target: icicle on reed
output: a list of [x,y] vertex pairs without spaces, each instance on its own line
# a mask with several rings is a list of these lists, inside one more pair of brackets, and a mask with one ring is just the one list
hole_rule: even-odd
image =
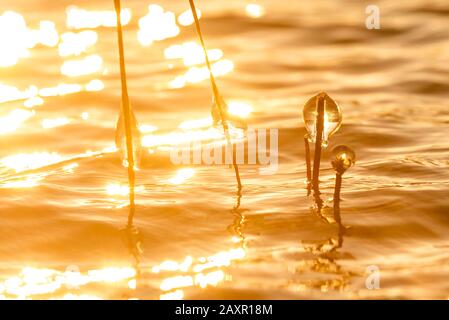
[[[303,109],[303,117],[308,136],[308,141],[315,143],[314,158],[312,177],[312,183],[314,188],[318,188],[319,180],[319,173],[322,147],[327,147],[329,139],[341,126],[342,118],[342,114],[340,109],[334,100],[328,96],[326,92],[321,92],[307,101]],[[307,156],[307,148],[308,144],[306,142],[306,158]],[[310,161],[307,158],[306,161]]]
[[325,100],[324,96],[320,95],[317,99],[317,114],[316,133],[316,137],[314,154],[313,173],[313,185],[318,188],[319,178],[319,173],[321,156],[322,144],[322,136],[324,129],[324,120]]
[[206,64],[209,71],[211,85],[213,93],[213,103],[211,113],[215,126],[222,125],[230,152],[232,152],[233,160],[233,165],[235,172],[238,188],[239,191],[242,187],[238,166],[236,162],[236,159],[229,131],[229,124],[231,124],[235,127],[244,129],[248,128],[246,124],[243,120],[231,116],[228,111],[228,106],[219,92],[212,69],[205,44],[203,38],[195,5],[193,0],[189,0],[192,13],[195,22],[196,30],[204,52]]
[[[340,145],[335,147],[332,151],[333,159],[331,163],[336,173],[336,179],[334,191],[334,200],[333,198],[334,206],[334,215],[340,217],[340,197],[342,182],[342,176],[354,163],[355,165],[356,157],[355,152],[350,148],[344,145]],[[336,220],[337,224],[341,222]]]
[[132,227],[135,210],[135,195],[134,191],[135,185],[135,167],[140,155],[140,135],[137,126],[136,118],[131,109],[128,95],[126,74],[124,53],[123,36],[121,21],[121,9],[120,0],[114,0],[116,14],[120,67],[122,104],[116,132],[116,141],[117,147],[122,154],[122,158],[127,166],[129,185],[129,208],[128,225]]

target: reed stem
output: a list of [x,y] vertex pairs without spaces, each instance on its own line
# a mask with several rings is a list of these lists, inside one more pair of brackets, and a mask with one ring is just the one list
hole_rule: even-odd
[[339,224],[341,224],[340,209],[340,198],[342,182],[342,174],[337,172],[336,175],[336,180],[335,184],[333,201],[334,211],[334,217],[335,221]]
[[313,184],[316,189],[319,184],[319,175],[321,155],[322,145],[322,139],[324,127],[324,110],[325,96],[321,94],[317,99],[317,115],[316,130],[315,149],[314,154],[313,177]]
[[121,15],[120,17],[121,9],[120,0],[114,0],[117,23],[117,29],[119,52],[122,99],[122,109],[125,126],[127,156],[128,168],[129,192],[129,203],[130,201],[129,209],[128,224],[130,227],[133,223],[133,219],[135,212],[135,194],[134,190],[135,182],[134,161],[133,152],[131,121],[131,112],[128,93],[127,84],[125,63],[123,39],[123,34],[121,22]]
[[310,147],[307,134],[304,136],[305,152],[306,161],[307,173],[307,180],[309,184],[311,180],[311,166],[310,151]]
[[340,197],[342,182],[342,173],[337,172],[336,175],[336,179],[334,191],[333,207],[334,215],[334,219],[338,226],[338,247],[341,247],[343,244],[343,237],[345,230],[344,226],[342,225],[340,209]]
[[222,108],[221,103],[221,99],[212,69],[208,55],[206,46],[203,38],[195,5],[193,0],[189,0],[190,5],[192,13],[194,18],[196,30],[202,47],[204,52],[206,64],[209,72],[211,84],[215,101],[217,104],[221,119],[223,128],[227,142],[230,152],[232,152],[233,164],[234,169],[238,186],[238,190],[241,190],[242,188],[238,165],[237,166],[235,154],[233,150],[233,146],[229,132],[229,129],[224,110]]

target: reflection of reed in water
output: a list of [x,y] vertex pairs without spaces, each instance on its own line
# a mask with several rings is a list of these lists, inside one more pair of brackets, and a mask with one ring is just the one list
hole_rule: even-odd
[[127,224],[125,228],[121,230],[124,242],[128,250],[130,255],[134,258],[134,265],[136,272],[138,278],[140,275],[140,259],[143,252],[141,242],[141,236],[139,230],[133,225]]
[[236,201],[234,206],[230,211],[234,217],[233,222],[227,228],[233,236],[232,240],[237,246],[224,251],[217,252],[206,257],[195,258],[188,256],[181,262],[167,260],[152,268],[153,273],[157,274],[161,273],[165,276],[160,285],[161,292],[160,299],[183,299],[185,294],[186,289],[195,287],[199,288],[214,287],[227,280],[226,273],[226,269],[232,265],[234,261],[241,261],[246,257],[245,238],[243,232],[243,228],[245,221],[245,217],[242,213],[248,209],[240,209],[242,194],[240,189],[236,194]]
[[308,289],[317,289],[321,291],[337,290],[341,291],[345,289],[349,283],[350,278],[355,274],[351,272],[343,269],[338,260],[347,255],[338,251],[343,247],[345,228],[342,223],[339,202],[334,206],[333,215],[333,221],[324,214],[323,202],[319,194],[319,190],[315,190],[314,197],[316,208],[311,209],[314,211],[316,210],[322,220],[328,224],[334,224],[338,227],[335,235],[323,240],[315,241],[307,243],[303,243],[304,247],[304,251],[314,255],[313,259],[304,261],[305,268],[297,269],[294,273],[304,273],[308,267],[311,271],[333,276],[330,278],[320,278],[316,280],[312,279],[307,280],[295,285]]
[[243,232],[243,228],[245,221],[245,217],[242,213],[249,210],[240,208],[241,204],[242,194],[241,190],[239,189],[236,194],[236,205],[232,208],[231,212],[234,217],[233,222],[228,228],[234,236],[233,237],[234,242],[238,244],[241,249],[246,249],[245,238]]

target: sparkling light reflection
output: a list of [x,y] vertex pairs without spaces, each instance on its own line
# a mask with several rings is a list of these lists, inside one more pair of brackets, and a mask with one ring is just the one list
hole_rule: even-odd
[[104,89],[104,85],[103,81],[102,81],[98,79],[94,79],[85,85],[85,90],[89,92],[95,92],[100,91]]
[[[160,285],[160,289],[165,292],[159,296],[161,300],[179,300],[184,298],[183,288],[197,286],[204,289],[208,286],[216,286],[225,280],[225,272],[219,268],[230,266],[231,262],[237,260],[241,260],[247,255],[243,247],[220,252],[214,255],[207,257],[201,257],[195,261],[191,256],[187,256],[183,262],[179,263],[175,261],[165,261],[158,265],[152,268],[153,273],[168,272],[182,272],[183,274],[164,278]],[[209,269],[216,269],[209,272],[203,272]]]
[[[209,79],[209,72],[206,66],[202,67],[192,67],[183,75],[178,76],[174,80],[170,82],[170,88],[182,88],[187,84],[191,84],[198,83],[205,80]],[[216,78],[217,77],[222,76],[229,73],[234,70],[234,65],[232,61],[224,59],[226,60],[222,60],[215,62],[212,66],[212,72]]]
[[181,184],[183,183],[194,176],[195,170],[190,168],[186,168],[184,169],[179,169],[176,174],[175,176],[170,179],[169,180],[170,183],[175,184]]
[[71,77],[82,76],[87,75],[98,72],[101,68],[103,63],[103,59],[98,55],[94,54],[95,55],[90,55],[84,58],[76,60],[71,60],[64,62],[61,68],[61,74]]
[[213,121],[212,117],[208,117],[206,118],[195,120],[190,120],[184,121],[177,127],[184,130],[188,130],[201,128],[210,127],[213,125]]
[[0,67],[7,67],[15,65],[20,58],[28,57],[30,54],[28,50],[34,47],[38,44],[51,47],[56,46],[59,40],[58,33],[53,22],[49,21],[40,21],[39,25],[39,29],[29,29],[26,24],[25,20],[21,14],[11,11],[5,11],[0,17],[0,43],[2,43],[2,50],[0,50]]
[[[180,25],[183,26],[188,26],[193,24],[194,22],[194,18],[191,10],[189,9],[179,15],[177,20]],[[198,9],[196,10],[198,19],[202,18],[201,17],[201,11]]]
[[[181,44],[173,45],[164,50],[164,55],[166,59],[183,59],[184,66],[190,66],[194,65],[203,64],[206,62],[203,50],[201,46],[197,42],[192,41]],[[212,49],[207,51],[208,55],[210,61],[216,61],[222,58],[223,54],[222,50],[218,49]]]
[[5,116],[4,117],[0,117],[0,134],[4,134],[12,132],[18,129],[21,125],[23,123],[27,120],[35,115],[34,111],[19,109],[15,109],[10,112]]
[[[66,20],[67,27],[71,29],[92,29],[102,27],[116,27],[116,15],[114,10],[92,11],[81,9],[75,6],[69,6],[66,10],[67,19]],[[121,10],[121,21],[122,25],[126,25],[130,22],[131,18],[131,10],[125,8]]]
[[229,101],[228,106],[228,110],[229,114],[230,114],[245,118],[248,117],[252,110],[252,106],[249,104],[244,102],[238,101]]
[[142,133],[150,133],[154,132],[158,130],[158,127],[151,125],[145,124],[143,124],[139,126],[139,131]]
[[35,86],[30,86],[26,89],[22,91],[17,88],[13,86],[5,85],[0,83],[0,103],[1,103],[18,100],[22,100],[34,97],[38,92],[38,88]]
[[0,165],[9,169],[15,170],[15,172],[19,172],[27,170],[39,168],[48,165],[54,164],[60,162],[64,160],[64,158],[55,152],[51,153],[45,152],[36,152],[27,154],[25,153],[8,156],[0,159]]
[[154,134],[148,134],[142,137],[142,146],[146,147],[169,146],[178,145],[183,143],[196,141],[219,140],[223,140],[223,134],[220,130],[213,128],[208,128],[204,130],[197,130],[178,132],[172,132],[165,134],[158,135]]
[[92,46],[96,44],[98,39],[98,35],[97,32],[90,30],[86,30],[78,33],[68,32],[61,35],[61,41],[58,47],[59,55],[63,57],[73,55],[77,56],[86,51],[88,47]]
[[44,180],[44,176],[40,175],[30,175],[24,178],[8,181],[0,185],[1,188],[8,188],[6,189],[17,188],[21,189],[24,188],[32,188],[38,186],[40,181]]
[[[124,185],[120,184],[111,184],[106,187],[106,193],[111,196],[117,195],[120,196],[125,196],[129,195],[129,186],[125,184]],[[144,186],[138,186],[134,188],[136,192],[140,192],[145,190]]]
[[36,106],[42,105],[44,102],[44,100],[40,97],[31,97],[24,101],[24,105],[26,108],[30,108],[30,109]]
[[146,15],[139,19],[139,28],[137,36],[139,41],[143,46],[147,46],[151,45],[155,41],[161,41],[165,39],[174,37],[178,35],[180,31],[179,27],[177,26],[175,17],[174,13],[169,11],[165,11],[161,6],[154,4],[148,5],[148,12]]
[[41,124],[44,129],[48,129],[62,126],[66,125],[70,123],[70,121],[68,118],[64,117],[59,117],[61,118],[50,119],[46,119],[42,120]]
[[265,13],[265,8],[262,6],[258,4],[252,3],[253,4],[248,4],[245,9],[245,11],[248,16],[252,18],[258,18],[262,17]]
[[[90,270],[84,274],[76,270],[67,270],[63,272],[55,270],[38,268],[27,267],[22,269],[21,273],[17,276],[6,279],[0,286],[3,290],[2,294],[21,299],[26,299],[36,295],[42,295],[55,293],[59,290],[65,290],[76,289],[91,283],[116,283],[122,281],[129,280],[136,276],[136,272],[134,268],[126,267],[121,268],[115,267],[110,267],[102,269]],[[63,296],[63,299],[78,299],[81,297],[99,298],[91,295],[76,295],[69,293]]]
[[63,96],[69,94],[77,93],[82,91],[82,86],[78,84],[67,84],[61,83],[54,87],[43,88],[39,90],[39,95],[43,97],[59,96]]

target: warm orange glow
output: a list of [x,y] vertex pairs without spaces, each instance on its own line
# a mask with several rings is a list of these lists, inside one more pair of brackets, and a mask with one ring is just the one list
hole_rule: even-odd
[[[449,0],[375,1],[183,0],[171,1],[93,0],[87,1],[3,0],[0,12],[0,151],[0,299],[127,299],[131,300],[244,299],[448,299],[449,290],[449,192],[449,111],[448,107],[449,69]],[[122,29],[117,26],[117,13],[121,16]]]

